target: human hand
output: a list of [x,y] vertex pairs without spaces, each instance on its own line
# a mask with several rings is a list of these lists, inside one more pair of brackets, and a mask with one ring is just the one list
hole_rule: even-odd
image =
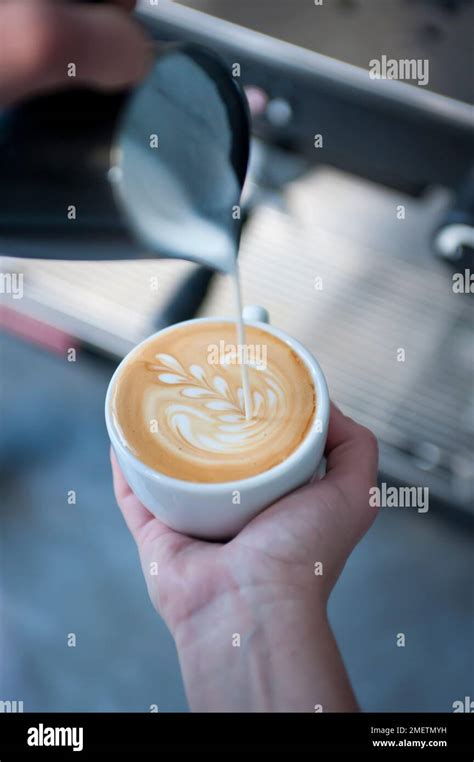
[[[109,89],[129,86],[140,80],[152,61],[151,44],[138,24],[126,15],[134,6],[134,0],[118,0],[106,5],[85,4],[54,0],[0,0],[0,106],[6,106],[35,94],[66,86],[87,86]],[[69,63],[75,63],[76,77],[67,76]]]
[[[157,611],[163,616],[176,642],[191,708],[221,710],[289,710],[314,711],[315,705],[327,710],[353,710],[357,708],[326,617],[326,601],[350,553],[371,524],[375,514],[368,501],[370,488],[377,483],[377,444],[374,436],[332,406],[327,445],[327,476],[292,493],[262,512],[228,543],[211,543],[189,538],[166,527],[142,506],[126,484],[113,455],[112,460],[116,496],[127,524],[137,544],[150,597]],[[315,573],[315,564],[322,563],[321,574]],[[235,635],[239,635],[240,647],[235,647]]]

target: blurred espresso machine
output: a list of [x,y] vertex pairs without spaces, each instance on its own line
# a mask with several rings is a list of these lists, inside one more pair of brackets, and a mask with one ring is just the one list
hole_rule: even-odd
[[[473,77],[468,72],[452,98],[447,81],[444,95],[413,83],[368,77],[369,60],[349,63],[288,42],[255,31],[265,27],[258,13],[259,4],[271,21],[274,3],[254,3],[254,24],[237,18],[246,3],[227,3],[231,22],[209,14],[224,14],[226,2],[189,2],[207,13],[163,0],[155,6],[145,1],[137,10],[140,20],[158,42],[195,42],[216,52],[237,77],[253,102],[250,164],[242,201],[244,222],[241,250],[245,302],[268,306],[272,319],[309,346],[323,364],[334,398],[353,416],[370,426],[380,438],[382,477],[393,483],[429,486],[434,503],[470,520],[473,510],[474,385],[473,304],[470,275],[474,270],[474,136],[472,107],[468,103]],[[110,188],[110,147],[124,95],[65,93],[67,108],[36,110],[32,120],[29,103],[3,118],[0,131],[0,249],[3,270],[25,273],[25,297],[20,300],[2,300],[5,323],[15,331],[15,320],[32,320],[52,325],[94,351],[117,358],[154,327],[188,318],[200,311],[218,314],[229,307],[226,285],[207,268],[188,262],[111,262],[149,257],[131,233]],[[408,31],[420,33],[419,58],[449,57],[460,29],[472,27],[474,6],[469,2],[392,0],[392,12],[405,15]],[[321,6],[328,29],[342,25],[355,39],[370,10],[375,34],[386,3],[343,0]],[[72,227],[63,210],[78,200],[80,211]],[[288,2],[295,20],[313,3]],[[159,291],[148,288],[148,280],[158,272]],[[320,12],[315,3],[312,19]]]

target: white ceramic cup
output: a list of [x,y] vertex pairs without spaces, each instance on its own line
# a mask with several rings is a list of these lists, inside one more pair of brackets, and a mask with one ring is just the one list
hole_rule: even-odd
[[285,461],[264,472],[244,479],[220,483],[196,483],[176,479],[152,469],[136,458],[128,448],[117,430],[112,413],[112,401],[115,384],[124,366],[144,344],[153,340],[159,335],[188,324],[211,322],[233,322],[232,320],[212,317],[192,320],[173,325],[147,338],[126,356],[117,368],[110,382],[106,397],[105,414],[108,433],[122,471],[131,489],[148,510],[170,527],[180,532],[205,539],[222,540],[232,538],[256,515],[275,501],[311,480],[322,462],[326,442],[330,408],[328,389],[322,370],[313,356],[297,341],[280,330],[267,324],[268,315],[262,308],[250,307],[243,310],[246,324],[253,325],[275,336],[292,348],[303,361],[308,369],[316,391],[316,412],[310,428],[302,442]]

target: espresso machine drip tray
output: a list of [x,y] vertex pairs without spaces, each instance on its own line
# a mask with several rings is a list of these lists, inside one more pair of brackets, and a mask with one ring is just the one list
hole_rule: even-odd
[[[453,292],[453,271],[435,258],[429,248],[430,228],[448,198],[443,191],[429,193],[425,199],[407,199],[398,194],[332,170],[321,170],[292,185],[287,192],[285,209],[261,208],[248,228],[240,255],[246,302],[266,305],[274,323],[303,342],[318,358],[327,377],[332,397],[346,413],[373,429],[379,439],[381,452],[380,473],[396,483],[429,487],[432,501],[437,498],[468,511],[473,511],[474,479],[474,350],[472,341],[474,322],[472,294]],[[231,296],[228,284],[222,284],[207,302],[205,311],[215,315],[225,312]]]
[[[404,485],[429,486],[431,501],[439,500],[465,511],[472,510],[474,468],[471,455],[474,444],[474,355],[472,347],[473,315],[472,294],[453,291],[453,269],[431,253],[430,234],[451,199],[447,191],[434,189],[421,198],[410,197],[333,169],[321,168],[289,184],[279,200],[263,201],[252,214],[244,230],[240,255],[245,304],[263,304],[269,311],[272,322],[303,342],[318,358],[326,374],[333,399],[349,414],[374,430],[381,445],[381,476]],[[2,298],[4,314],[13,330],[19,319],[32,319],[54,326],[79,342],[118,359],[160,323],[160,315],[173,294],[198,268],[194,264],[176,261],[110,262],[64,262],[3,259],[2,271],[17,269],[24,274],[24,299]],[[214,277],[198,315],[229,315],[232,311],[232,292],[224,276]]]

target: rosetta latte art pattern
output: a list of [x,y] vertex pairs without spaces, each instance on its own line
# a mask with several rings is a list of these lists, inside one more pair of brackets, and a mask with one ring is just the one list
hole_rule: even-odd
[[193,364],[187,369],[173,356],[161,353],[156,355],[157,364],[148,364],[152,382],[145,398],[144,413],[146,420],[159,420],[159,425],[155,437],[165,437],[168,442],[174,441],[177,447],[184,446],[188,449],[200,450],[210,453],[239,452],[257,447],[265,442],[274,422],[281,421],[285,408],[285,396],[283,387],[279,381],[276,371],[269,369],[262,371],[249,364],[249,370],[254,369],[252,376],[252,418],[247,422],[244,412],[243,390],[226,371],[225,365],[215,368],[215,373],[206,372],[201,365]]
[[[144,343],[126,362],[118,378],[113,401],[114,416],[123,442],[137,458],[160,473],[190,482],[230,482],[266,471],[289,457],[304,438],[314,419],[316,404],[315,391],[308,370],[290,346],[262,329],[248,325],[246,329],[246,347],[262,348],[262,353],[249,352],[245,359],[248,372],[252,407],[250,420],[246,420],[242,386],[241,361],[234,323],[199,321],[170,329]],[[222,341],[226,351],[216,353],[209,350],[221,346]],[[265,348],[265,363],[260,362]]]

